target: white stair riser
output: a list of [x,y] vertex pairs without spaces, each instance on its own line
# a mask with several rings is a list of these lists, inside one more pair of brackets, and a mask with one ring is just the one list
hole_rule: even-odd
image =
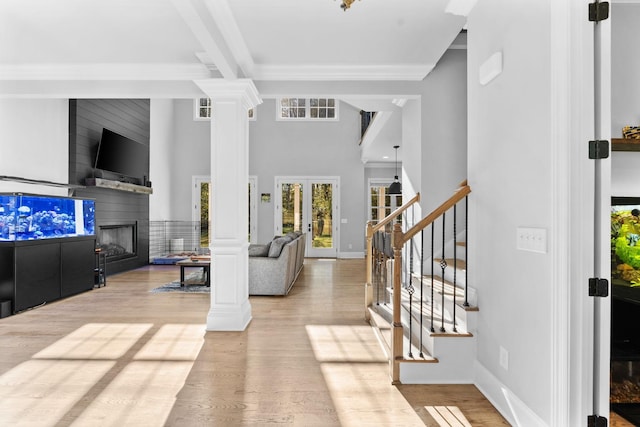
[[[472,333],[476,330],[477,324],[477,311],[468,311],[457,305],[455,314],[456,318],[456,325],[458,332],[463,333],[468,332]],[[441,301],[436,294],[436,300],[434,303],[434,326],[437,330],[441,325],[440,317],[441,309]],[[453,315],[453,307],[450,300],[445,302],[444,319],[446,323],[452,323]],[[427,324],[430,328],[430,316],[426,316],[422,324]],[[425,304],[429,305],[429,300],[427,300]],[[450,326],[444,326],[449,330]],[[417,311],[414,316],[418,317]]]
[[450,383],[473,383],[473,362],[476,356],[476,341],[475,337],[458,338],[451,337],[447,338],[438,338],[437,344],[436,354],[431,356],[438,357],[438,363],[400,363],[400,379],[403,384],[427,384]]
[[[465,274],[464,270],[459,270],[456,274],[456,282],[458,290],[460,290],[460,296],[463,296],[466,282]],[[467,288],[467,299],[470,305],[477,306],[477,290],[469,285]],[[387,288],[392,289],[393,273],[393,260],[387,260],[387,273],[386,282]],[[446,266],[444,279],[452,284],[454,281],[453,266]],[[439,262],[434,262],[434,278],[441,278],[442,272]],[[426,268],[423,272],[425,275],[424,284],[430,287],[430,278],[431,270]],[[413,282],[416,289],[419,289],[420,282],[417,280]],[[414,273],[420,275],[420,270]]]

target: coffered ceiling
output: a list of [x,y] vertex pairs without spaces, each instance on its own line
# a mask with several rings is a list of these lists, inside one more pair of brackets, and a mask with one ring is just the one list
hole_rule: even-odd
[[[206,78],[250,78],[256,81],[420,81],[429,73],[463,28],[466,18],[446,11],[453,3],[472,4],[477,0],[358,0],[345,12],[340,7],[340,0],[1,0],[0,5],[0,97],[29,97],[46,96],[79,97],[105,96],[112,97],[194,97],[200,92],[192,80]],[[394,109],[388,97],[381,100],[381,109]],[[359,100],[351,96],[349,103],[358,107]]]

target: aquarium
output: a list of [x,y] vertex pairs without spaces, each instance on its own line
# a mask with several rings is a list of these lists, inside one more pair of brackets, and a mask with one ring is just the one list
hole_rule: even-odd
[[611,253],[612,283],[618,285],[633,287],[640,287],[640,198],[630,198],[618,197],[612,198],[611,215]]
[[0,241],[17,241],[93,235],[95,234],[95,200],[45,196],[14,194],[0,194]]

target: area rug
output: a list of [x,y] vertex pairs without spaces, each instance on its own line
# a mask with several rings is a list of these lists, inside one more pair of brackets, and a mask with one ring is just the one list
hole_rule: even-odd
[[184,286],[180,286],[180,281],[179,279],[153,289],[149,292],[154,293],[181,292],[186,293],[210,293],[210,288],[202,284],[204,281],[203,273],[199,272],[193,273],[186,276],[185,280],[186,284]]

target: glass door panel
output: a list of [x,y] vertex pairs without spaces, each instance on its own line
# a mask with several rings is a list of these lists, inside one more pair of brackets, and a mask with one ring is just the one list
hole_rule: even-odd
[[199,239],[201,248],[209,248],[209,230],[211,222],[211,219],[209,215],[210,197],[210,182],[200,182],[200,234]]
[[333,185],[329,183],[315,183],[311,185],[312,191],[312,200],[311,202],[313,223],[312,248],[334,248],[333,235],[333,225],[332,221],[333,207]]
[[292,231],[302,231],[303,217],[303,184],[299,183],[281,183],[281,225],[282,223],[280,234],[285,235]]
[[305,257],[320,257],[333,258],[337,257],[337,226],[333,219],[338,217],[336,199],[337,201],[337,179],[325,178],[283,178],[276,179],[276,193],[280,199],[276,204],[276,212],[275,235],[284,235],[292,231],[299,231],[306,234]]

